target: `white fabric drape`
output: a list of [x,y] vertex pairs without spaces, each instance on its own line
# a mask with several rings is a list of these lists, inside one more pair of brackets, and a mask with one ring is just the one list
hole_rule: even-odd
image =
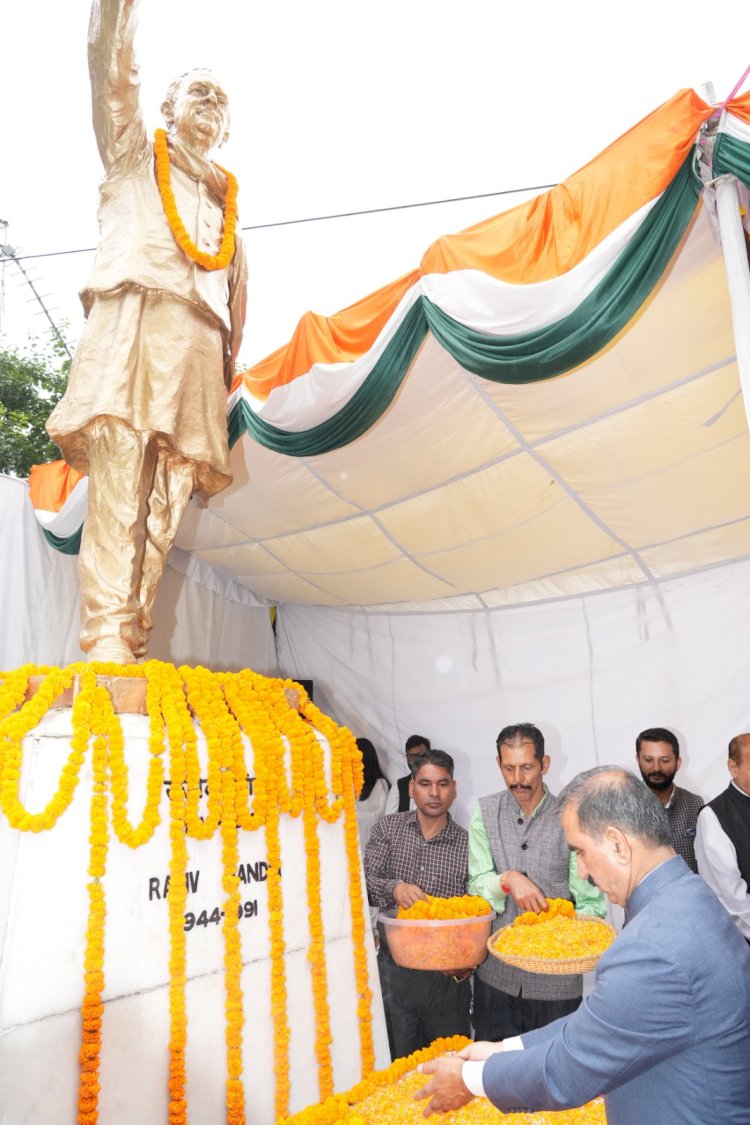
[[[741,213],[740,186],[733,176],[720,176],[715,184],[716,211],[728,286],[739,374],[746,416],[750,421],[750,272],[748,268],[747,241]],[[743,188],[744,202],[747,202],[747,191]]]
[[[11,669],[28,662],[62,666],[83,658],[78,644],[79,622],[78,558],[59,554],[47,544],[30,505],[26,481],[0,476],[0,622],[0,669]],[[174,550],[157,597],[150,657],[178,663],[203,664],[218,670],[250,667],[261,673],[275,675],[277,668],[274,640],[268,610],[244,588],[200,562]]]
[[284,673],[314,679],[316,701],[356,734],[370,738],[391,781],[404,773],[403,746],[407,735],[418,731],[455,756],[458,791],[457,819],[465,825],[478,797],[502,785],[495,760],[495,739],[502,725],[523,721],[536,722],[544,732],[552,762],[548,780],[556,792],[581,769],[612,762],[635,769],[634,744],[638,731],[651,726],[665,726],[675,731],[683,749],[679,783],[709,800],[727,786],[726,747],[731,736],[750,729],[748,630],[750,626],[750,562],[715,568],[680,580],[542,604],[483,612],[420,614],[369,614],[356,610],[286,606],[279,610],[279,658]]

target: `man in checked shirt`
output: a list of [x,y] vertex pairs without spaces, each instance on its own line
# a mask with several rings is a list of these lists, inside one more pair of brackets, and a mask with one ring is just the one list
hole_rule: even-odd
[[[448,812],[456,797],[453,758],[442,750],[430,749],[413,759],[409,794],[416,806],[416,810],[387,815],[374,826],[365,852],[364,866],[370,903],[384,910],[397,906],[407,908],[428,895],[447,897],[465,895],[468,876],[468,833],[455,823]],[[424,1047],[440,1036],[470,1035],[470,986],[467,971],[456,976],[436,971],[403,968],[394,962],[382,934],[378,960],[392,1056],[398,1058]]]

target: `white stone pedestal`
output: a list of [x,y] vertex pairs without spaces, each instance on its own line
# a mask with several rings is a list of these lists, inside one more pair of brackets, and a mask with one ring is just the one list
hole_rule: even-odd
[[[0,1122],[4,1125],[75,1125],[81,1024],[91,768],[89,754],[73,803],[51,831],[36,834],[13,831],[0,812]],[[107,908],[100,1125],[165,1125],[168,1119],[169,935],[165,880],[169,870],[169,805],[165,787],[161,805],[162,823],[149,843],[134,851],[111,838],[105,883]],[[224,1084],[226,1078],[221,868],[221,841],[218,835],[205,843],[188,839],[187,953],[188,967],[188,1119],[196,1125],[220,1125],[225,1121]],[[249,1125],[269,1125],[274,1119],[274,1096],[265,838],[261,831],[240,833],[244,1011],[244,1076]],[[289,1004],[292,1112],[319,1100],[310,965],[306,889],[306,859],[301,818],[282,817],[281,834],[287,981]],[[343,819],[332,825],[319,822],[323,907],[336,1091],[345,1090],[359,1080],[361,1063]],[[29,811],[41,810],[55,789],[69,750],[70,710],[50,711],[26,747],[21,793]],[[137,823],[145,800],[149,721],[143,716],[121,715],[129,770],[130,820]],[[369,918],[366,926],[377,1067],[390,1062]]]

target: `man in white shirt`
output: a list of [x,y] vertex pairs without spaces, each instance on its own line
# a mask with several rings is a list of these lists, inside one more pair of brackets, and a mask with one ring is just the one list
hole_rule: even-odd
[[731,916],[744,938],[750,942],[750,732],[735,737],[730,741],[728,751],[728,764],[731,780],[727,789],[702,809],[698,817],[695,849],[699,873],[711,888]]

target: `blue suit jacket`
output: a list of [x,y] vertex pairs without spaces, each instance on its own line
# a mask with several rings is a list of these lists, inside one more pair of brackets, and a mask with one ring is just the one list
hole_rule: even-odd
[[525,1050],[492,1055],[482,1072],[485,1093],[499,1109],[551,1110],[575,1107],[604,1093],[609,1125],[750,1125],[750,948],[710,889],[677,855],[651,873],[634,891],[627,905],[627,926],[598,963],[594,990],[575,1013],[521,1037]]

